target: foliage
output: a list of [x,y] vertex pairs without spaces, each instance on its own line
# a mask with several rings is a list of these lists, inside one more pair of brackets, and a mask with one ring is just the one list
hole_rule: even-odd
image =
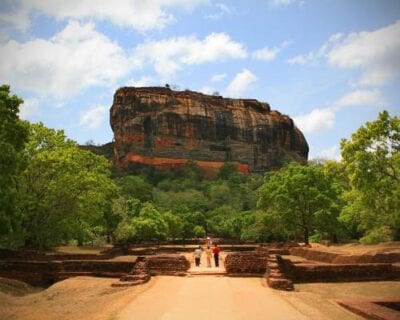
[[72,239],[77,239],[80,244],[94,237],[103,231],[104,223],[104,217],[111,208],[111,200],[117,193],[117,188],[110,178],[110,164],[104,157],[79,149],[75,143],[65,137],[64,132],[47,128],[42,124],[31,124],[30,129],[30,135],[25,151],[29,163],[19,178],[19,201],[22,214],[21,224],[24,231],[22,236],[26,246],[38,248],[47,248]]
[[228,178],[236,173],[236,169],[234,165],[232,163],[226,162],[219,170],[219,178],[222,179],[226,179],[224,180],[230,179]]
[[20,120],[18,115],[20,104],[24,102],[15,95],[10,96],[10,87],[3,84],[0,88],[0,179],[0,243],[11,244],[11,239],[12,235],[18,232],[18,222],[20,218],[17,205],[17,183],[16,178],[25,165],[24,158],[22,152],[27,141],[28,135],[27,123]]
[[140,203],[137,199],[132,199],[133,201],[128,200],[125,207],[125,211],[123,215],[123,219],[116,229],[116,237],[119,242],[135,242],[161,240],[166,239],[168,231],[168,225],[163,216],[154,206],[151,202]]
[[121,189],[122,195],[126,198],[132,197],[137,199],[143,202],[150,201],[152,200],[152,187],[150,183],[146,182],[144,178],[140,176],[128,175],[127,176],[121,177],[116,179],[116,182]]
[[194,227],[193,232],[195,237],[200,238],[205,236],[206,234],[206,232],[203,226],[198,226],[198,225]]
[[180,238],[183,236],[184,226],[184,222],[182,218],[178,216],[173,214],[170,211],[163,214],[163,218],[167,225],[167,234],[168,238],[173,239]]
[[387,242],[391,240],[392,238],[392,231],[389,227],[385,226],[382,226],[377,228],[369,230],[368,231],[365,236],[360,239],[361,244],[375,244],[381,242]]
[[351,190],[346,195],[349,201],[341,216],[342,220],[357,226],[357,230],[365,233],[368,238],[370,234],[375,234],[375,230],[387,230],[383,227],[391,228],[393,234],[400,236],[400,140],[400,119],[389,115],[387,111],[380,113],[377,120],[367,123],[361,127],[352,135],[350,140],[341,140],[341,148],[344,165],[349,178]]
[[335,235],[335,222],[340,210],[337,206],[338,198],[338,192],[332,186],[331,182],[324,174],[320,167],[297,164],[290,164],[280,171],[266,175],[266,180],[260,191],[260,198],[258,203],[258,207],[266,210],[267,214],[274,222],[277,221],[279,226],[284,228],[284,232],[289,235],[295,235],[301,232],[305,243],[308,244],[310,234],[317,231]]

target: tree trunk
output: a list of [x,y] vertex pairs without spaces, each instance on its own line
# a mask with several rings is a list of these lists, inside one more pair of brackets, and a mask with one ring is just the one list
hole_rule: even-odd
[[83,240],[80,236],[77,240],[78,241],[78,245],[79,247],[83,246]]
[[309,232],[308,228],[304,228],[304,241],[305,245],[309,245]]

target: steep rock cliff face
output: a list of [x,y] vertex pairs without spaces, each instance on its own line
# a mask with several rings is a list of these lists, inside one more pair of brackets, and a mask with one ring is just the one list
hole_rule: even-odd
[[289,117],[276,111],[271,111],[269,105],[252,99],[231,99],[207,95],[190,91],[173,91],[167,88],[157,87],[136,88],[132,87],[125,87],[117,90],[114,96],[114,101],[110,111],[110,121],[114,134],[114,154],[116,165],[122,168],[140,165],[148,165],[160,167],[172,167],[184,165],[189,160],[196,162],[198,166],[207,169],[219,168],[227,161],[234,163],[238,169],[244,173],[256,171],[264,171],[281,166],[283,162],[288,159],[303,162],[307,160],[308,146],[304,136]]

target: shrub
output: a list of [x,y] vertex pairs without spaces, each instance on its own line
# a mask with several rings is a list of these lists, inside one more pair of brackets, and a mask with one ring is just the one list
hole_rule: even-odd
[[371,230],[367,232],[367,234],[358,241],[363,244],[374,244],[382,242],[387,242],[392,240],[392,233],[391,229],[387,226],[383,226]]

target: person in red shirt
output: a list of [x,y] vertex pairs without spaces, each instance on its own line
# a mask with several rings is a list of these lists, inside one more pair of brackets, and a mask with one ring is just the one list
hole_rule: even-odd
[[215,244],[213,250],[214,259],[215,263],[215,267],[219,267],[219,254],[221,250],[220,249],[217,244]]

